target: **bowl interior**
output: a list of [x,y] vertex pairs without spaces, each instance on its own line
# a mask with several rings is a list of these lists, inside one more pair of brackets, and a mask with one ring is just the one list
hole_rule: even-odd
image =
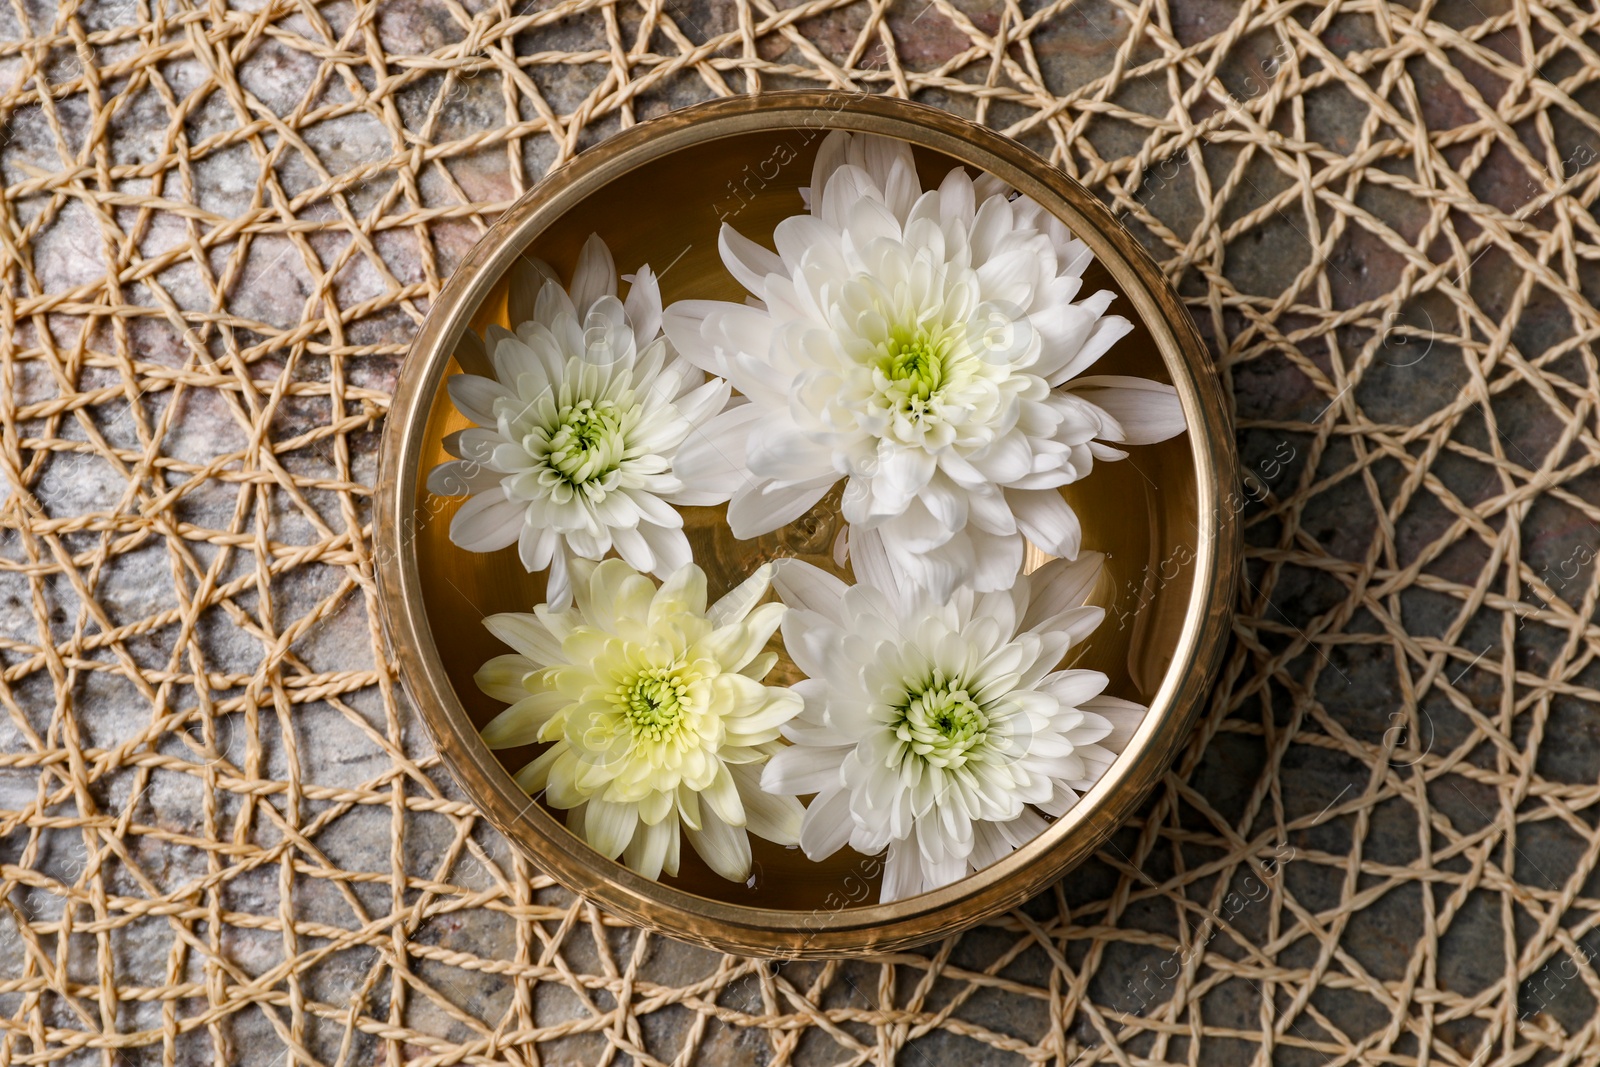
[[[735,135],[650,161],[603,186],[534,237],[523,254],[542,258],[569,281],[581,244],[594,232],[608,242],[622,274],[648,263],[660,275],[664,302],[691,297],[741,301],[746,293],[723,267],[716,246],[722,221],[769,248],[776,223],[803,209],[799,189],[807,185],[820,134],[790,129]],[[1107,569],[1092,602],[1107,608],[1107,616],[1088,642],[1068,654],[1074,666],[1101,670],[1110,677],[1109,694],[1149,704],[1173,660],[1192,590],[1198,531],[1194,456],[1187,434],[1157,445],[1133,448],[1129,459],[1097,465],[1089,477],[1062,490],[1082,521],[1084,547],[1106,553]],[[482,626],[485,615],[528,610],[544,599],[544,577],[523,571],[514,546],[493,554],[472,554],[451,544],[448,523],[462,500],[429,497],[423,484],[430,467],[446,459],[441,439],[468,424],[452,407],[441,381],[429,408],[415,493],[431,520],[419,525],[414,542],[427,625],[455,692],[474,725],[481,728],[504,706],[477,691],[472,675],[484,661],[507,650]],[[845,850],[821,863],[753,837],[754,873],[749,884],[732,883],[712,873],[685,844],[679,876],[662,880],[701,897],[762,908],[804,911],[848,901],[876,903],[877,862]],[[769,559],[796,555],[851,580],[849,570],[833,563],[832,544],[842,526],[835,493],[787,528],[750,541],[736,541],[725,527],[724,507],[684,509],[695,560],[706,570],[714,599]],[[1132,305],[1098,262],[1086,274],[1083,295],[1108,287],[1118,295],[1111,309],[1134,320],[1134,327],[1095,367],[1092,373],[1133,375],[1171,382],[1158,349]],[[470,318],[477,336],[491,323],[509,327],[507,297],[515,272],[529,269],[521,257],[496,282]],[[959,161],[920,147],[914,150],[923,186],[931,189]],[[486,366],[471,340],[459,346],[447,373]],[[495,753],[509,776],[539,751],[533,746]],[[773,638],[780,660],[767,684],[788,684],[802,677]],[[1029,549],[1029,570],[1049,558]]]

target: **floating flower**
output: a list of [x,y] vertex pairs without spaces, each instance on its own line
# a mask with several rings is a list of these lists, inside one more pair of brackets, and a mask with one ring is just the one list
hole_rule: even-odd
[[782,732],[793,744],[773,757],[763,773],[762,786],[777,795],[816,794],[805,812],[799,845],[815,861],[846,845],[868,856],[887,850],[881,899],[892,901],[945,885],[994,862],[1046,828],[1044,815],[1059,816],[1106,770],[1146,711],[1138,705],[1102,695],[1108,677],[1094,670],[1056,669],[1066,652],[1099,624],[1104,610],[1080,605],[1098,575],[1103,557],[1089,552],[1076,562],[1053,561],[1007,590],[980,594],[964,586],[946,603],[924,588],[900,582],[878,545],[855,552],[856,587],[802,561],[783,560],[773,583],[790,610],[781,625],[787,652],[809,678],[795,686],[806,707]]
[[475,676],[480,690],[511,705],[483,729],[491,749],[554,742],[516,776],[521,788],[568,812],[567,826],[608,858],[623,857],[626,864],[650,879],[679,871],[680,825],[694,848],[717,874],[744,881],[751,869],[748,833],[786,845],[796,844],[803,810],[797,800],[765,794],[759,784],[761,765],[782,746],[779,729],[802,708],[793,690],[761,684],[777,657],[764,649],[786,611],[781,603],[758,604],[769,588],[770,568],[765,566],[707,610],[706,574],[691,562],[673,572],[660,587],[622,560],[609,559],[597,565],[579,559],[572,563],[576,606],[563,612],[542,604],[531,614],[499,614],[485,620],[492,633],[517,651],[489,661]]
[[1010,199],[998,180],[953,169],[937,190],[922,192],[908,145],[881,137],[833,132],[820,146],[809,192],[809,211],[777,225],[774,253],[723,226],[719,243],[726,266],[755,299],[745,304],[694,300],[667,308],[663,328],[687,360],[730,381],[749,402],[725,410],[677,455],[675,470],[686,484],[731,496],[728,518],[735,536],[752,537],[794,521],[843,477],[843,516],[850,524],[849,541],[879,540],[896,570],[944,597],[963,581],[985,592],[1009,587],[1020,571],[1024,537],[1054,556],[1074,558],[1081,542],[1078,519],[1056,489],[1087,474],[1093,462],[1126,456],[1116,445],[1152,443],[1182,432],[1185,422],[1173,387],[1132,377],[1078,377],[1132,327],[1126,319],[1105,313],[1114,295],[1105,290],[1077,301],[1090,252],[1062,223],[1028,198]]
[[445,448],[458,459],[435,466],[428,479],[428,491],[442,495],[472,494],[456,513],[449,532],[454,544],[474,552],[496,551],[516,542],[522,564],[531,572],[549,569],[547,601],[558,607],[570,602],[569,565],[574,558],[598,560],[613,549],[637,570],[666,577],[688,563],[692,555],[675,505],[720,503],[729,494],[687,488],[674,472],[674,457],[694,426],[720,411],[730,394],[726,381],[711,380],[678,356],[660,333],[661,301],[657,280],[646,265],[633,276],[626,303],[617,298],[617,277],[610,251],[597,235],[583,246],[570,295],[537,263],[544,281],[533,304],[533,320],[517,324],[516,334],[491,325],[485,339],[496,377],[453,375],[447,386],[456,408],[476,425],[446,438]]

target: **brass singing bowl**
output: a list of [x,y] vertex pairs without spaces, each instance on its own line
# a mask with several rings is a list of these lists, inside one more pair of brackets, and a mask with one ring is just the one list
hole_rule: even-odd
[[[1156,266],[1099,201],[1073,180],[1011,140],[934,108],[878,96],[805,91],[726,99],[673,112],[622,131],[560,168],[518,201],[474,247],[429,311],[403,367],[384,435],[374,526],[382,616],[396,666],[448,766],[489,820],[556,881],[641,926],[726,951],[776,957],[850,956],[899,949],[956,931],[1023,902],[1090,855],[1129,816],[1175,757],[1207,695],[1224,642],[1240,557],[1235,450],[1216,375],[1196,328]],[[521,792],[511,777],[534,750],[490,751],[478,731],[502,707],[477,691],[471,676],[484,661],[505,651],[480,622],[494,611],[527,611],[544,598],[544,577],[523,572],[514,547],[492,554],[470,554],[449,542],[449,521],[460,501],[427,494],[426,472],[444,459],[443,436],[467,424],[448,401],[444,380],[463,369],[487,373],[480,334],[491,322],[506,325],[508,292],[524,255],[540,257],[569,279],[583,240],[598,231],[626,273],[647,262],[660,274],[665,302],[689,296],[741,300],[744,294],[718,259],[717,232],[723,219],[767,246],[778,221],[799,211],[818,143],[833,128],[884,135],[911,143],[925,189],[957,165],[991,173],[1058,216],[1095,254],[1082,293],[1108,287],[1135,329],[1102,358],[1093,373],[1131,374],[1172,382],[1187,418],[1188,433],[1095,468],[1089,477],[1063,490],[1082,520],[1084,546],[1107,553],[1107,570],[1095,599],[1109,614],[1075,662],[1110,676],[1109,693],[1148,704],[1150,711],[1118,760],[1077,805],[1009,857],[945,889],[878,905],[878,860],[845,851],[822,863],[752,837],[755,872],[748,886],[721,880],[685,846],[680,876],[651,882],[599,854],[565,828],[559,814]],[[686,509],[686,528],[715,596],[769,557],[794,554],[835,570],[828,545],[839,523],[834,496],[790,527],[754,541],[735,541],[719,508]],[[785,658],[768,682],[783,685],[799,677]]]

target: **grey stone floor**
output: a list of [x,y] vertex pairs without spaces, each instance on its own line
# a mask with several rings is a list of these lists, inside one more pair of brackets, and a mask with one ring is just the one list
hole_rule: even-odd
[[[0,11],[2,103],[0,357],[0,1063],[533,1063],[613,1062],[976,1063],[1172,1062],[1546,1063],[1595,1046],[1597,694],[1596,255],[1593,164],[1599,139],[1592,18],[1555,5],[1432,4],[1424,21],[1399,6],[1266,3],[885,4],[837,3],[790,21],[762,4],[462,5],[440,1],[210,6],[111,1]],[[908,84],[919,98],[1008,131],[1087,182],[1168,270],[1212,348],[1235,411],[1243,469],[1263,496],[1246,510],[1249,565],[1233,646],[1192,745],[1145,812],[1098,857],[1023,910],[1049,946],[1014,917],[896,960],[765,968],[599,923],[539,882],[467,811],[374,641],[372,592],[349,533],[368,521],[381,414],[427,297],[499,211],[555,163],[636,120],[752,83],[763,87]],[[618,1007],[616,973],[641,983]]]

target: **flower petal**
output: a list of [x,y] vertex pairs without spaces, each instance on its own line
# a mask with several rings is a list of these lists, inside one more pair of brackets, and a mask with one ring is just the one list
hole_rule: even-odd
[[711,495],[725,501],[737,490],[754,482],[747,468],[747,444],[752,428],[766,415],[762,408],[753,404],[744,404],[725,410],[704,425],[693,429],[678,449],[673,460],[673,471],[688,490]]
[[724,669],[736,671],[760,653],[779,625],[787,609],[782,603],[768,603],[755,608],[742,618],[716,629],[700,646],[711,652]]
[[764,652],[751,660],[738,671],[742,675],[753,680],[760,680],[765,678],[777,663],[779,656],[774,652]]
[[1081,553],[1076,560],[1057,559],[1048,562],[1028,577],[1028,606],[1019,624],[1019,631],[1035,630],[1041,622],[1071,608],[1083,605],[1090,597],[1104,573],[1104,554],[1090,551]]
[[666,819],[652,825],[641,825],[636,827],[633,837],[623,853],[626,865],[644,877],[654,880],[660,877],[669,852],[675,854],[680,829],[676,820]]
[[1099,671],[1080,669],[1070,669],[1057,672],[1046,677],[1038,685],[1039,690],[1053,696],[1065,707],[1071,708],[1080,707],[1083,703],[1099,696],[1108,684],[1108,677]]
[[892,604],[903,604],[911,591],[903,587],[901,576],[891,564],[881,530],[851,530],[848,542],[851,567],[857,581],[879,590],[887,596]]
[[898,221],[906,221],[921,190],[910,145],[896,138],[873,136],[858,136],[855,140],[862,150],[864,168],[883,192],[885,203]]
[[1071,382],[1069,386],[1072,393],[1106,411],[1122,429],[1122,435],[1111,439],[1135,445],[1150,444],[1165,440],[1184,432],[1186,423],[1176,389],[1169,385],[1135,377],[1102,375],[1083,378]]
[[531,573],[547,569],[560,539],[556,531],[549,528],[536,528],[525,521],[518,539],[519,558],[526,570]]
[[1076,514],[1059,492],[1052,490],[1008,490],[1005,495],[1017,520],[1019,531],[1041,549],[1054,556],[1071,559],[1077,556],[1081,543],[1082,531]]
[[731,391],[729,383],[718,377],[704,382],[673,400],[680,417],[693,427],[700,425],[721,412],[727,404]]
[[1088,605],[1081,607],[1067,610],[1040,622],[1034,629],[1040,633],[1055,632],[1065,634],[1072,645],[1076,645],[1087,639],[1104,619],[1105,613],[1104,609],[1097,606]]
[[475,495],[465,502],[453,517],[450,529],[450,540],[459,547],[472,552],[496,552],[514,543],[519,536],[526,511],[522,504],[508,500],[504,488],[496,488]]
[[604,241],[596,234],[591,234],[581,249],[570,289],[570,296],[580,316],[586,313],[595,302],[606,296],[615,296],[617,289],[616,267],[609,249]]
[[704,613],[707,595],[705,572],[693,563],[683,565],[668,576],[654,595],[650,610],[649,623],[652,629],[663,626],[672,613],[684,613],[695,615]]
[[541,619],[531,613],[500,613],[484,618],[484,625],[494,636],[526,657],[535,667],[540,668],[566,662],[560,643]]
[[716,772],[710,783],[700,794],[706,806],[702,808],[703,813],[708,811],[732,827],[743,827],[745,823],[745,814],[738,790],[727,765],[718,760]]
[[[816,796],[806,810],[799,837],[800,846],[807,856],[814,861],[825,859],[844,847],[855,825],[850,810],[850,793],[846,789],[836,789]],[[766,775],[762,784],[766,786]]]
[[528,694],[525,678],[539,668],[521,654],[504,654],[490,659],[474,675],[474,682],[482,692],[494,699],[506,703],[514,703]]
[[498,472],[488,468],[478,461],[462,459],[440,463],[430,470],[426,485],[427,492],[434,495],[447,497],[472,494],[486,491],[500,485],[503,476]]
[[[981,592],[1009,588],[1019,574],[1023,559],[1023,537],[1019,534],[997,535],[976,527],[969,527],[961,541],[965,547],[956,546],[957,538],[939,550],[941,554],[948,549],[952,554],[959,551],[970,554],[973,561],[970,565],[972,589]],[[960,565],[951,562],[952,567]]]
[[624,307],[626,318],[633,332],[637,349],[641,352],[660,335],[663,309],[658,280],[648,265],[640,266],[636,273],[625,278],[631,285]]
[[829,450],[795,424],[784,421],[774,421],[760,426],[748,439],[748,464],[753,475],[762,480],[791,483],[809,482],[822,476],[828,476],[830,485],[838,478]]
[[738,233],[732,226],[723,223],[718,235],[718,246],[724,265],[743,286],[758,297],[765,292],[765,279],[768,274],[778,274],[788,278],[788,272],[780,256]]
[[523,399],[535,397],[549,387],[550,381],[547,365],[529,346],[514,335],[499,336],[491,356],[497,377],[502,384],[514,390]]
[[1116,754],[1124,751],[1149,711],[1146,707],[1123,699],[1106,695],[1100,695],[1084,701],[1078,706],[1086,711],[1092,711],[1108,720],[1113,728],[1108,735],[1097,742],[1101,746]]
[[[790,689],[779,687],[765,687],[768,702],[727,723],[727,743],[750,746],[777,740],[781,727],[790,721],[803,708],[803,700]],[[730,676],[744,678],[742,674]]]
[[1058,818],[1063,815],[1077,803],[1080,794],[1063,782],[1053,782],[1052,787],[1052,794],[1050,798],[1041,802],[1037,806],[1041,812],[1047,815]]
[[539,742],[544,727],[555,715],[570,706],[570,699],[558,691],[552,690],[526,695],[499,714],[482,729],[482,737],[490,749],[510,748]]
[[[761,787],[768,792],[783,795],[805,795],[841,788],[840,771],[845,755],[852,750],[849,746],[818,748],[791,744],[770,757],[762,773]],[[844,830],[848,837],[849,828]]]
[[545,791],[552,766],[566,751],[564,746],[557,744],[548,748],[536,758],[524,766],[515,776],[516,785],[531,796]]
[[727,520],[730,529],[736,538],[747,539],[778,529],[797,519],[817,504],[837,480],[837,475],[830,472],[822,478],[796,484],[762,483],[746,483],[735,491],[728,507]]
[[593,625],[609,632],[615,624],[618,606],[628,601],[628,594],[636,590],[638,581],[648,588],[646,604],[656,591],[650,583],[620,559],[607,559],[593,566],[584,582],[582,564],[574,565],[575,593],[578,609]]
[[747,831],[759,837],[786,846],[798,844],[805,809],[796,798],[769,794],[761,788],[759,764],[742,764],[728,767],[738,789],[745,814]]
[[986,821],[974,824],[974,846],[969,861],[973,870],[981,870],[1002,859],[1012,851],[1013,847],[1001,832],[998,824]]
[[687,829],[686,833],[692,847],[716,873],[729,880],[743,882],[750,876],[751,856],[748,836],[743,828],[730,826],[708,808],[702,808],[702,829]]
[[493,379],[467,374],[457,374],[449,377],[446,384],[448,393],[455,407],[465,416],[479,426],[494,427],[497,421],[494,409],[495,400],[512,398],[511,391]]
[[843,580],[805,561],[793,557],[776,561],[773,567],[772,585],[784,603],[793,608],[800,608],[820,613],[832,621],[841,624],[846,621],[841,615],[844,595],[848,587]]
[[955,167],[950,170],[937,189],[939,218],[945,224],[958,226],[963,230],[970,226],[976,210],[976,200],[972,178],[963,167]]
[[833,130],[826,135],[819,147],[813,166],[810,186],[814,211],[818,192],[824,189],[828,180],[836,170],[847,162],[852,137],[848,132],[841,130]]
[[889,845],[880,895],[880,902],[886,903],[920,894],[924,886],[920,861],[916,846],[911,841],[897,841]]
[[717,601],[706,614],[714,627],[722,627],[744,618],[766,596],[773,570],[772,566],[765,564],[757,568],[738,585]]
[[511,322],[518,323],[534,318],[538,294],[546,284],[559,284],[559,280],[553,269],[543,260],[527,255],[521,255],[512,265],[508,272],[509,278],[507,312]]
[[881,200],[882,194],[871,177],[860,167],[848,163],[835,169],[821,188],[821,197],[817,192],[817,186],[813,187],[813,215],[838,232],[846,232],[852,216],[852,210],[861,199]]
[[614,548],[619,556],[631,566],[642,573],[652,573],[656,567],[655,556],[637,527],[630,528],[613,526],[610,530]]
[[497,430],[477,427],[472,427],[446,435],[443,441],[446,451],[463,460],[473,461],[480,465],[488,465],[491,461],[495,447],[503,441]]
[[549,607],[554,610],[562,610],[571,604],[573,597],[568,558],[564,548],[559,544],[553,554],[546,580],[546,600]]
[[831,663],[836,662],[844,623],[836,622],[821,613],[792,609],[784,618],[782,626],[785,649],[798,667],[814,678],[819,677],[827,672]]
[[684,531],[680,528],[670,528],[649,523],[638,526],[638,531],[655,558],[655,564],[652,572],[658,575],[672,573],[689,563],[692,558],[692,551]]
[[620,855],[632,839],[638,822],[637,806],[630,803],[620,803],[594,798],[589,801],[584,812],[584,836],[593,848],[608,858],[615,859]]
[[1132,323],[1121,315],[1104,314],[1095,324],[1088,338],[1083,344],[1063,378],[1059,378],[1053,384],[1075,377],[1097,361],[1118,340],[1132,331]]
[[[1131,330],[1132,324],[1124,317],[1104,314],[1115,296],[1110,291],[1102,290],[1077,303],[1063,303],[1058,300],[1049,300],[1050,314],[1033,316],[1031,320],[1042,339],[1041,358],[1035,369],[1053,388],[1081,373],[1099,359],[1112,344]],[[1076,288],[1077,281],[1063,283],[1059,277],[1053,285]]]

